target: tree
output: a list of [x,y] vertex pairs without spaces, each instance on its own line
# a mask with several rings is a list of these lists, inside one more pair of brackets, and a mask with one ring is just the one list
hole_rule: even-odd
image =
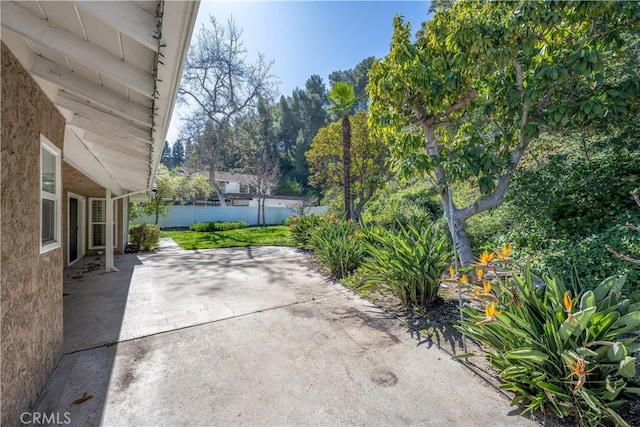
[[317,199],[312,197],[307,198],[294,201],[286,205],[287,208],[292,211],[295,215],[300,217],[309,213],[312,207],[317,206]]
[[329,110],[342,116],[342,124],[341,129],[343,156],[342,158],[343,172],[344,199],[345,215],[347,219],[353,219],[352,211],[351,188],[351,181],[350,177],[351,167],[351,126],[349,116],[356,102],[355,92],[351,84],[340,82],[336,82],[332,87],[327,96],[330,105]]
[[157,226],[159,217],[168,214],[167,206],[172,203],[177,187],[175,177],[164,164],[160,164],[156,174],[155,185],[154,187],[156,190],[150,202],[143,207],[143,212],[147,215],[153,215],[155,218],[155,223]]
[[156,226],[160,216],[165,216],[168,211],[167,206],[173,205],[177,199],[191,199],[197,196],[205,198],[210,196],[212,191],[207,178],[203,175],[197,173],[192,175],[179,173],[176,168],[171,172],[164,164],[160,164],[156,173],[155,186],[156,191],[151,201],[143,207],[144,214],[154,216]]
[[185,155],[184,148],[181,141],[179,140],[173,144],[172,154],[171,152],[172,168],[183,166],[185,159]]
[[332,85],[338,82],[345,82],[353,85],[356,98],[355,110],[368,110],[369,99],[366,89],[369,80],[368,75],[369,70],[375,61],[375,57],[369,57],[364,59],[352,69],[343,71],[344,70],[334,71],[329,76],[329,83]]
[[[372,138],[369,131],[367,114],[361,110],[349,118],[352,128],[350,173],[351,189],[350,193],[353,201],[353,219],[359,220],[364,206],[386,182],[389,176],[389,169],[387,158],[389,152],[387,145],[381,137]],[[310,183],[315,186],[322,187],[324,191],[340,186],[343,181],[342,159],[344,154],[341,142],[341,122],[334,122],[325,127],[320,129],[313,141],[310,149],[306,154],[310,169]]]
[[258,201],[258,213],[257,224],[265,225],[265,199],[270,195],[276,187],[280,178],[279,159],[268,150],[268,148],[263,146],[256,154],[252,166],[252,170],[253,176],[249,182],[255,189],[255,194]]
[[273,93],[274,79],[270,71],[272,63],[265,60],[264,56],[260,53],[254,63],[249,63],[241,38],[242,33],[231,18],[224,27],[214,17],[210,15],[210,28],[203,26],[190,49],[184,68],[183,78],[178,92],[180,101],[191,105],[193,111],[189,120],[190,125],[184,127],[185,138],[190,139],[199,146],[192,152],[197,153],[193,160],[199,168],[206,169],[209,173],[210,184],[217,194],[221,204],[225,205],[224,197],[215,182],[215,174],[223,146],[229,142],[230,129],[241,114],[256,109],[259,99],[269,99]]
[[[602,65],[621,53],[620,30],[638,27],[638,6],[630,2],[560,2],[520,1],[507,3],[489,2],[457,2],[438,9],[433,18],[425,24],[416,41],[412,42],[408,25],[396,16],[390,54],[372,66],[369,89],[373,127],[389,141],[397,165],[405,174],[428,173],[439,190],[442,204],[463,265],[474,260],[464,222],[472,216],[501,204],[512,177],[531,141],[542,132],[566,125],[578,126],[605,116],[610,120],[617,114],[624,113],[637,92],[637,80],[619,81],[615,88],[603,85]],[[451,199],[450,186],[460,180],[473,180],[481,197],[468,206],[458,207]]]
[[173,167],[173,162],[171,146],[169,145],[168,141],[165,141],[163,148],[163,149],[160,162],[166,166],[169,170],[174,168]]

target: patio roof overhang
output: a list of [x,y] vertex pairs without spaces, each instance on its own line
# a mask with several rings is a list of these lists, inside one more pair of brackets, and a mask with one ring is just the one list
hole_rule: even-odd
[[166,136],[199,5],[198,1],[3,1],[0,7],[2,29],[1,40],[13,53],[66,119],[64,160],[116,195],[139,191],[150,190]]

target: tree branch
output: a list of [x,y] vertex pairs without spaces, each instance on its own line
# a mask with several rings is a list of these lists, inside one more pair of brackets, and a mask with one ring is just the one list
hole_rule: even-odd
[[605,245],[606,249],[611,253],[617,257],[623,260],[640,266],[640,259],[636,259],[619,253],[613,249],[608,245]]

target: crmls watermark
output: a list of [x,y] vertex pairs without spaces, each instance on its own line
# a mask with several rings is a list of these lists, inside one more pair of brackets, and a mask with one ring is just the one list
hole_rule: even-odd
[[25,412],[21,414],[20,419],[21,423],[26,424],[41,425],[39,424],[54,425],[64,425],[72,423],[71,422],[70,412],[59,413],[61,412]]

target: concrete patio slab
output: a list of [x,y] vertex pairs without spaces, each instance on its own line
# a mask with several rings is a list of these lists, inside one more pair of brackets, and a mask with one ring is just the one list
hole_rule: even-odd
[[[400,323],[343,288],[320,277],[307,255],[290,248],[258,248],[193,252],[167,247],[156,254],[122,256],[116,262],[122,272],[106,274],[91,270],[67,279],[65,321],[68,354],[64,356],[34,411],[50,413],[67,413],[73,425],[91,426],[264,425],[456,425],[461,426],[536,425],[509,406],[506,399],[440,350],[417,347]],[[76,406],[71,403],[86,392],[94,397]]]

